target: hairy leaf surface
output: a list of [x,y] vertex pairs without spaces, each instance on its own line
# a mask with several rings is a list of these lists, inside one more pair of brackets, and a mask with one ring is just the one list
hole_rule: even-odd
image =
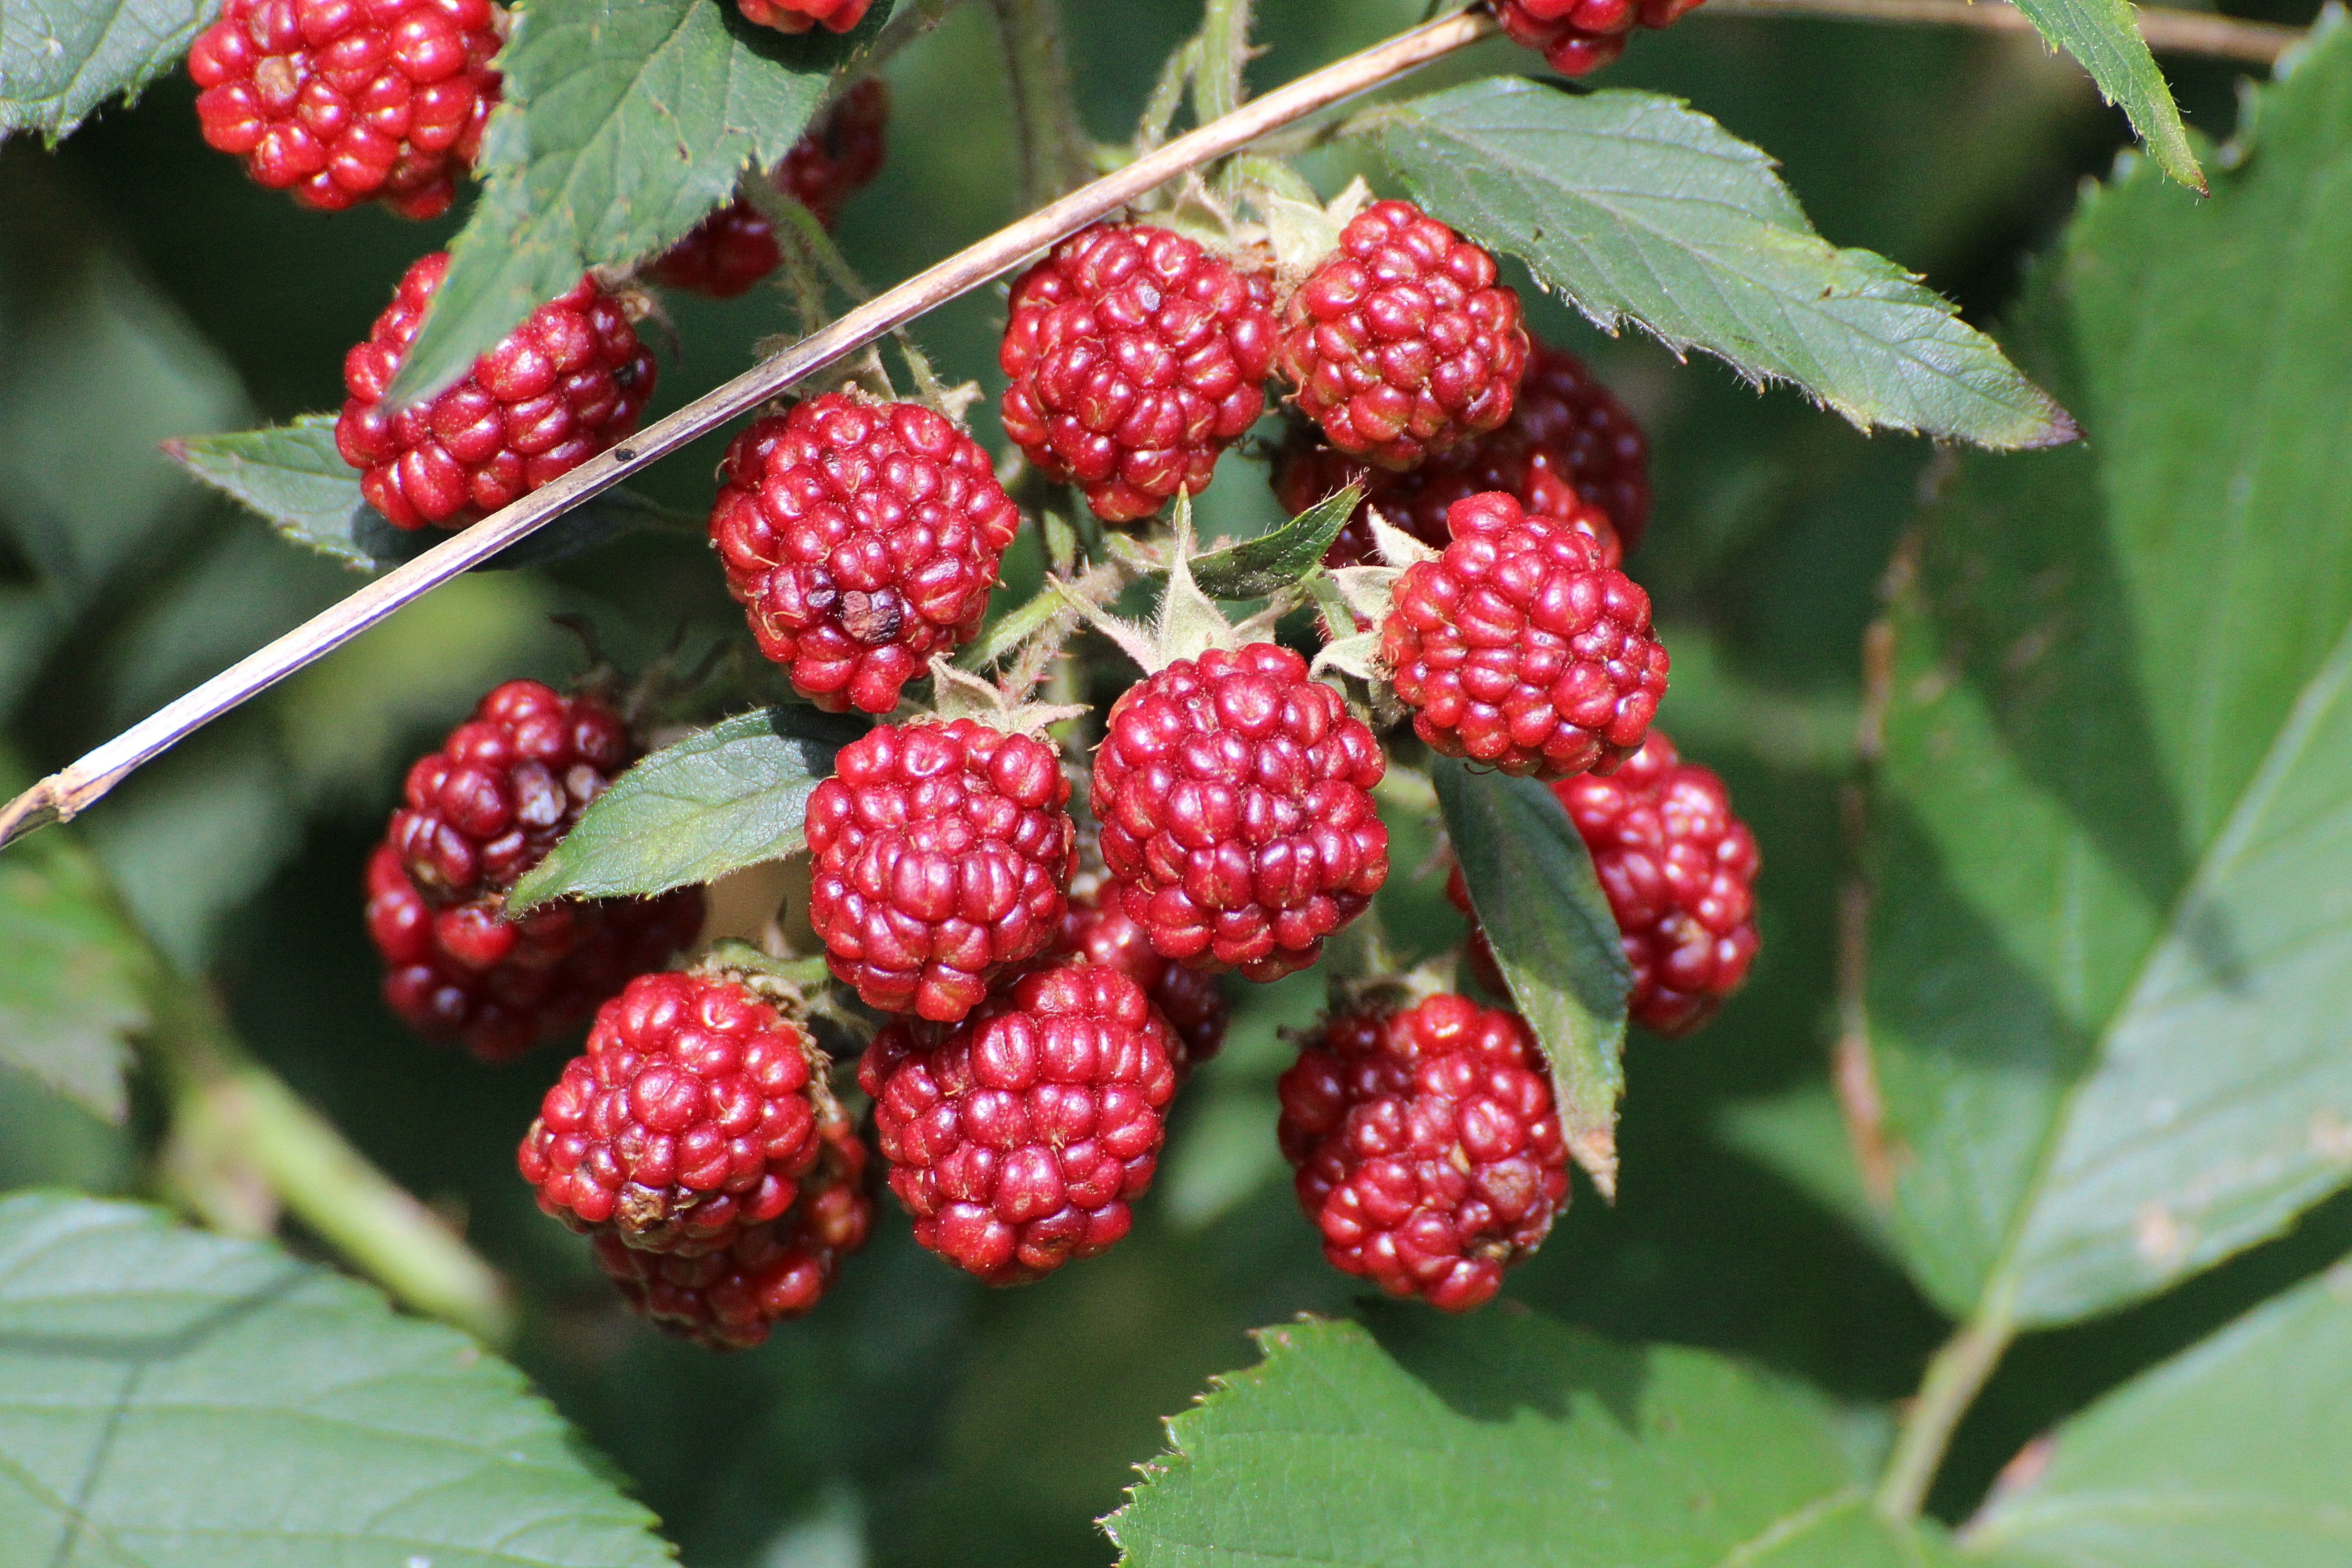
[[85,118],[116,96],[134,96],[152,79],[178,62],[198,32],[218,14],[223,0],[14,0],[0,8],[0,136],[28,130],[55,142],[74,131]]

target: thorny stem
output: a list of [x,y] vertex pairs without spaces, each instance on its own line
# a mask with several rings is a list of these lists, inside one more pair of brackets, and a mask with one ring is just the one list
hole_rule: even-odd
[[1234,112],[1244,100],[1244,73],[1250,55],[1250,37],[1254,0],[1207,0],[1193,81],[1195,117],[1203,125]]
[[1931,1360],[1920,1389],[1906,1415],[1874,1500],[1875,1510],[1885,1519],[1901,1523],[1916,1518],[1960,1421],[1989,1379],[2017,1333],[2012,1303],[2006,1288],[1999,1287]]
[[1059,0],[992,0],[1007,68],[1007,78],[1014,106],[1022,163],[1022,189],[1025,205],[1040,206],[1085,184],[1093,169],[1092,142],[1077,113],[1074,88],[1064,43]]
[[1146,105],[1136,137],[1135,149],[1138,155],[1153,151],[1164,143],[1199,64],[1201,45],[1197,35],[1170,56]]

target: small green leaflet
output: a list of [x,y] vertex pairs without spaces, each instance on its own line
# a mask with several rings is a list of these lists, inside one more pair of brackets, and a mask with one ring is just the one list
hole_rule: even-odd
[[1265,598],[1294,584],[1318,565],[1362,499],[1361,487],[1350,484],[1279,527],[1263,534],[1199,556],[1191,564],[1196,584],[1212,598],[1227,602]]
[[1620,89],[1573,95],[1527,80],[1491,78],[1374,112],[1361,123],[1425,208],[1477,240],[1523,258],[1544,286],[1560,291],[1606,331],[1631,318],[1678,353],[1695,346],[1719,356],[1752,380],[1791,382],[1859,426],[1888,426],[2007,449],[2063,444],[2076,435],[2067,413],[2010,363],[1992,342],[1957,319],[1952,306],[1891,262],[1868,251],[1835,248],[1815,233],[1766,155],[1675,99]]
[[512,890],[506,907],[514,914],[559,897],[648,896],[787,856],[803,847],[803,821],[811,794],[832,772],[836,751],[866,730],[863,721],[801,707],[779,707],[740,715],[643,760],[617,779],[549,855]]
[[180,59],[197,33],[218,14],[223,0],[11,0],[0,7],[0,138],[22,131],[37,132],[52,142],[70,133],[89,114],[116,96],[131,96]]
[[[378,572],[403,563],[450,536],[439,529],[404,531],[394,527],[362,500],[357,472],[345,464],[335,447],[333,415],[299,416],[290,426],[170,442],[166,452],[194,476],[259,513],[286,539],[365,572]],[[553,563],[641,526],[688,528],[696,525],[626,490],[613,489],[594,497],[484,563],[479,570],[507,570]]]
[[1472,771],[1451,759],[1433,758],[1430,772],[1472,902],[1515,999],[1546,1051],[1569,1149],[1604,1194],[1614,1195],[1618,1161],[1614,1127],[1624,1086],[1622,1058],[1630,976],[1612,915],[1585,846],[1557,797],[1539,782]]
[[152,962],[142,942],[116,905],[103,874],[75,840],[59,832],[37,836],[0,859],[0,1065],[23,1071],[108,1120],[120,1121],[127,1110],[123,1077],[129,1058],[128,1037],[146,1026],[150,1016],[143,990]]
[[404,403],[426,397],[453,382],[540,304],[566,291],[590,266],[625,267],[669,247],[730,197],[746,167],[772,167],[792,149],[840,71],[868,46],[893,7],[885,0],[849,35],[817,30],[793,38],[744,20],[734,6],[706,0],[535,0],[517,12],[513,35],[499,58],[506,101],[487,127],[479,169],[488,187],[451,248],[452,263],[389,395]]
[[2206,181],[2168,87],[2137,26],[2130,0],[2014,0],[2048,42],[2074,56],[2089,72],[2107,102],[2119,104],[2164,171],[2179,183],[2204,192]]
[[37,1193],[0,1201],[0,1542],[7,1562],[79,1568],[138,1563],[198,1568],[334,1563],[354,1568],[667,1568],[675,1554],[651,1532],[652,1516],[584,1464],[563,1424],[515,1371],[457,1331],[394,1315],[377,1293],[262,1244],[186,1230],[142,1206]]

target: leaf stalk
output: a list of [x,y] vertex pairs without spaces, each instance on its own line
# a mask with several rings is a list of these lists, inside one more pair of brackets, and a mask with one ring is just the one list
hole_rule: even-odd
[[1959,1424],[2017,1335],[2011,1291],[1998,1288],[1930,1361],[1919,1392],[1905,1416],[1874,1501],[1876,1511],[1889,1521],[1903,1522],[1916,1519]]

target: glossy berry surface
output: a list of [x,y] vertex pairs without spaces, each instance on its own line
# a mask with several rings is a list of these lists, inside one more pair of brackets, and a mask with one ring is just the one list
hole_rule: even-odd
[[821,26],[833,33],[845,33],[857,26],[870,7],[871,0],[735,0],[742,16],[749,21],[790,34],[806,33]]
[[332,212],[374,198],[405,217],[437,217],[452,205],[457,175],[472,167],[485,121],[499,99],[500,79],[491,63],[502,42],[503,15],[489,0],[229,0],[217,19],[194,39],[187,57],[202,134],[213,148],[241,156],[252,179],[268,188],[289,190],[302,205]]
[[593,1246],[595,1262],[632,1307],[667,1332],[717,1350],[748,1349],[764,1342],[774,1324],[809,1313],[835,1283],[843,1259],[863,1247],[870,1232],[873,1205],[865,1189],[866,1148],[847,1121],[821,1123],[819,1160],[800,1183],[798,1197],[782,1217],[744,1227],[722,1247],[693,1255],[649,1252],[629,1246],[616,1234],[598,1234]]
[[929,659],[971,639],[982,623],[1003,550],[1019,528],[1020,512],[999,483],[986,452],[950,420],[917,404],[882,404],[854,394],[834,393],[800,404],[786,416],[760,419],[730,445],[709,527],[733,595],[742,604],[763,654],[785,668],[796,689],[827,710],[890,711],[907,681],[924,674]]
[[1116,969],[1136,982],[1172,1030],[1179,1078],[1222,1049],[1230,1022],[1231,1008],[1215,977],[1163,957],[1153,949],[1143,928],[1127,914],[1121,901],[1097,894],[1085,898],[1072,896],[1055,956]]
[[819,1122],[841,1117],[818,1078],[825,1062],[808,1033],[738,980],[666,971],[640,976],[600,1009],[583,1054],[567,1064],[519,1148],[517,1167],[536,1191],[540,1208],[582,1234],[610,1234],[637,1250],[697,1255],[724,1247],[747,1228],[774,1222],[792,1205],[820,1152]]
[[1095,1256],[1126,1235],[1131,1225],[1130,1201],[1149,1187],[1163,1137],[1162,1114],[1176,1084],[1166,1027],[1132,979],[1106,966],[1076,963],[1032,971],[951,1029],[898,1022],[879,1033],[860,1061],[859,1083],[875,1102],[875,1126],[891,1188],[910,1214],[919,1243],[992,1284],[1011,1285],[1036,1279],[1073,1259]]
[[1511,1012],[1485,1009],[1458,995],[1441,994],[1400,1013],[1353,1012],[1328,1020],[1278,1082],[1280,1145],[1295,1169],[1295,1190],[1332,1264],[1397,1296],[1416,1296],[1446,1311],[1465,1311],[1493,1299],[1505,1269],[1536,1251],[1568,1197],[1567,1152],[1546,1067],[1526,1022]]
[[1048,952],[1060,931],[1076,857],[1076,829],[1067,809],[1070,787],[1052,743],[960,720],[878,727],[838,752],[835,773],[810,796],[805,829],[814,868],[808,917],[826,946],[830,971],[870,1006],[939,1022],[957,1021],[978,1005],[1000,975]]
[[1360,564],[1374,558],[1368,513],[1376,507],[1386,521],[1440,550],[1450,541],[1445,516],[1454,503],[1490,490],[1510,494],[1530,513],[1548,516],[1594,535],[1604,564],[1615,566],[1643,540],[1651,507],[1647,439],[1629,411],[1572,354],[1537,344],[1510,416],[1503,425],[1400,474],[1375,468],[1320,442],[1292,437],[1276,465],[1273,483],[1280,501],[1295,515],[1353,481],[1365,486],[1365,500],[1327,553],[1327,565]]
[[348,352],[343,371],[348,396],[336,426],[337,447],[345,463],[361,471],[364,499],[395,528],[463,527],[536,489],[632,433],[655,384],[656,368],[622,303],[585,278],[477,360],[467,376],[426,402],[393,411],[383,401],[449,262],[438,251],[411,265],[367,340]]
[[439,748],[411,765],[404,785],[404,803],[390,818],[389,838],[427,902],[445,907],[507,891],[569,831],[581,814],[640,752],[624,721],[603,699],[590,692],[567,697],[535,680],[519,679],[494,688]]
[[660,967],[695,941],[703,920],[704,898],[699,888],[681,889],[651,900],[569,900],[542,907],[510,923],[500,920],[496,899],[485,898],[436,910],[415,886],[397,849],[387,841],[373,851],[366,872],[366,927],[383,963],[383,994],[393,1011],[418,1035],[435,1041],[456,1041],[484,1062],[511,1061],[541,1042],[572,1031],[636,976]]
[[1252,980],[1273,980],[1315,963],[1324,939],[1358,916],[1387,878],[1389,841],[1370,794],[1386,766],[1377,741],[1332,688],[1309,679],[1305,660],[1276,644],[1260,643],[1176,662],[1124,692],[1112,708],[1093,774],[1092,797],[1109,889],[1160,954],[1202,970],[1237,969]]
[[1565,75],[1580,76],[1612,62],[1622,54],[1633,27],[1664,28],[1701,4],[1703,0],[1495,0],[1495,10],[1506,32],[1516,40],[1542,53],[1549,66]]
[[1432,749],[1511,773],[1550,779],[1612,766],[1639,748],[1667,686],[1668,654],[1652,634],[1648,597],[1638,585],[1609,566],[1590,535],[1524,511],[1511,497],[1496,492],[1458,502],[1448,512],[1452,540],[1437,561],[1414,563],[1396,581],[1393,609],[1381,628],[1381,650],[1400,700],[1413,710],[1415,731]]
[[1264,410],[1263,384],[1272,367],[1276,335],[1269,276],[1242,273],[1180,235],[1147,225],[1097,225],[1065,241],[1014,284],[999,360],[1010,381],[1001,406],[1006,432],[1044,473],[1081,486],[1096,515],[1117,523],[1149,517],[1179,493],[1196,494],[1207,486],[1221,452],[1253,425]]
[[1308,276],[1285,309],[1277,356],[1280,372],[1297,389],[1297,405],[1337,449],[1381,468],[1400,470],[1499,426],[1509,417],[1530,349],[1517,295],[1500,284],[1491,255],[1409,203],[1384,200],[1368,208],[1344,227],[1337,251]]
[[[796,144],[771,177],[776,189],[804,205],[828,228],[847,199],[873,181],[885,162],[889,101],[887,85],[877,77],[857,82]],[[782,259],[772,222],[751,203],[738,199],[710,216],[647,268],[647,275],[662,284],[720,299],[736,298],[772,274]]]

